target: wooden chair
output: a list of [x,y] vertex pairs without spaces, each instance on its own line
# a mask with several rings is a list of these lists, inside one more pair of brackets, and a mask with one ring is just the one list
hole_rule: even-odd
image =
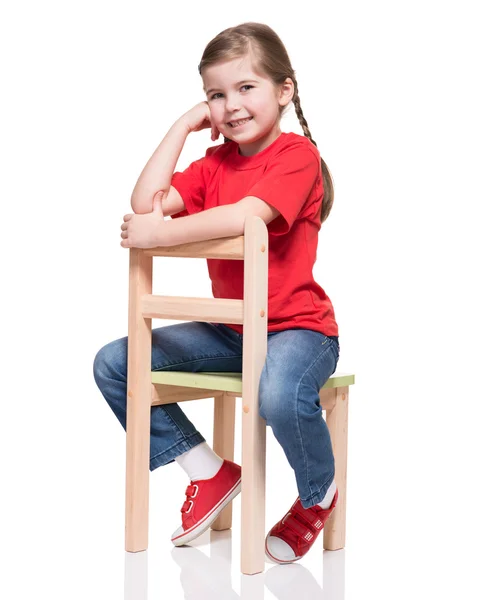
[[[151,249],[130,249],[129,294],[126,459],[126,499],[125,548],[128,553],[147,550],[148,538],[150,432],[150,406],[214,397],[214,451],[224,459],[234,460],[234,432],[235,398],[242,397],[242,461],[241,524],[241,570],[245,575],[264,571],[265,507],[265,456],[266,424],[258,410],[258,389],[267,351],[267,310],[268,240],[267,227],[261,218],[254,216],[246,218],[244,236],[233,237]],[[243,352],[242,373],[217,373],[151,372],[152,318],[243,324]],[[153,256],[165,256],[244,260],[244,300],[159,296],[152,295]],[[320,400],[326,416],[334,451],[339,501],[323,532],[325,549],[332,550],[344,548],[345,539],[348,398],[349,388],[354,382],[354,374],[334,374],[320,391]],[[232,502],[220,514],[211,526],[215,530],[229,529],[232,523]]]

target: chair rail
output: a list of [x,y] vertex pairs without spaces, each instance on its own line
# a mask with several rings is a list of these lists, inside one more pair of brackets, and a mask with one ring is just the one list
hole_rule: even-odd
[[146,249],[141,250],[145,256],[161,256],[218,259],[239,260],[244,260],[244,236],[238,236],[188,243],[175,246],[161,247]]
[[235,299],[220,299],[189,297],[167,296],[162,296],[147,294],[142,297],[140,301],[142,316],[145,318],[168,319],[208,322],[213,322],[237,324],[243,324],[244,320],[244,304],[243,300]]

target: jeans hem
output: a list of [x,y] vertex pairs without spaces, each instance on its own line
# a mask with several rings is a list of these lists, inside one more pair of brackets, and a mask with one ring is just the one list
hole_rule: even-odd
[[313,494],[306,499],[300,498],[303,508],[307,509],[312,507],[321,502],[324,498],[326,494],[328,489],[334,480],[334,473],[332,476],[324,486],[317,493]]
[[188,451],[199,444],[206,441],[204,437],[198,432],[196,432],[187,437],[173,446],[162,452],[150,459],[150,471],[152,471],[159,467],[173,462],[176,457]]

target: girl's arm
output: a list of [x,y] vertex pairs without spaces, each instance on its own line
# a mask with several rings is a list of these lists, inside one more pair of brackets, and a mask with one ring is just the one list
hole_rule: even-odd
[[247,196],[232,204],[219,206],[169,221],[165,220],[162,210],[162,203],[156,197],[152,213],[140,215],[125,215],[121,235],[122,239],[121,246],[125,248],[152,248],[162,246],[175,246],[183,244],[219,238],[241,236],[244,232],[245,220],[248,215],[256,215],[263,219],[266,225],[280,214],[278,210],[256,196]]
[[185,210],[185,204],[180,194],[177,189],[170,185],[170,190],[166,199],[162,201],[162,209],[164,216],[170,216],[177,213],[181,212]]
[[171,190],[170,183],[179,157],[187,137],[191,130],[187,121],[182,117],[174,123],[145,166],[138,179],[131,196],[131,205],[134,213],[143,214],[153,211],[153,199],[156,192],[163,190],[170,191],[164,201],[171,202],[174,194]]
[[158,246],[172,246],[213,239],[243,235],[246,214],[239,203],[229,204],[212,208],[190,215],[163,222],[164,227],[158,231]]
[[158,246],[170,246],[206,240],[244,235],[245,220],[248,215],[256,215],[263,219],[267,225],[280,214],[278,210],[259,198],[252,196],[247,196],[232,204],[219,206],[173,220],[163,222],[165,228],[159,233]]
[[[185,210],[185,204],[179,192],[171,184],[168,194],[162,198],[161,206],[163,215],[166,217],[181,212]],[[152,207],[142,206],[140,210],[138,209],[134,211],[137,214],[146,214],[152,212]]]

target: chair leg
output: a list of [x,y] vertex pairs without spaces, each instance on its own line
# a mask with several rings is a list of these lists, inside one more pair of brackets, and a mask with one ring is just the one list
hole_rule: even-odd
[[[213,447],[214,452],[224,459],[233,461],[234,455],[235,414],[235,404],[236,398],[223,393],[223,394],[214,398],[214,424]],[[211,525],[211,529],[219,531],[230,529],[232,525],[232,502],[230,502],[222,511]]]
[[152,257],[145,256],[141,249],[131,248],[130,253],[128,345],[126,440],[126,491],[125,514],[125,551],[130,552],[146,551],[148,544],[149,479],[150,441],[150,422],[152,395],[151,366],[151,356],[152,320],[142,317],[141,296],[152,292]]
[[335,479],[339,494],[339,499],[335,509],[325,525],[323,536],[324,550],[336,550],[344,548],[345,544],[346,518],[347,457],[348,413],[349,387],[344,387],[336,388],[336,395],[334,407],[326,410],[326,420],[330,433],[335,462]]
[[250,575],[263,572],[265,568],[265,551],[264,547],[265,529],[265,492],[266,484],[265,475],[266,453],[266,421],[259,415],[259,391],[261,378],[267,355],[268,292],[267,288],[268,274],[268,237],[264,222],[258,217],[247,217],[245,224],[244,257],[244,322],[242,380],[242,488],[241,511],[241,573]]
[[265,567],[265,552],[264,548],[265,530],[266,444],[266,421],[258,414],[258,410],[250,411],[248,406],[244,405],[243,410],[242,438],[242,491],[241,514],[241,573],[250,575],[263,572]]
[[135,410],[128,411],[127,439],[126,476],[125,536],[125,551],[130,552],[138,552],[146,550],[148,546],[149,483],[150,432],[150,403],[141,411],[137,406]]

